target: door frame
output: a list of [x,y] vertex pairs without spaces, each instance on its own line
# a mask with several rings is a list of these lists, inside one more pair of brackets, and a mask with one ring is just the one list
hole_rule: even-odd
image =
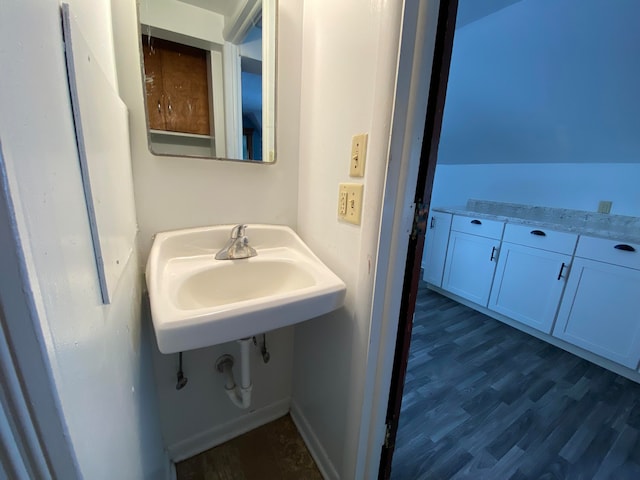
[[[387,175],[385,186],[372,309],[372,317],[360,435],[359,452],[355,478],[388,478],[393,450],[383,452],[388,417],[392,419],[388,440],[394,443],[408,357],[409,343],[421,263],[427,212],[429,208],[445,100],[458,0],[405,0],[398,66],[398,71]],[[414,233],[414,220],[422,217],[416,213],[425,215]]]
[[34,293],[37,287],[28,272],[28,260],[24,251],[18,231],[14,205],[0,141],[0,267],[0,356],[0,441],[0,464],[5,472],[15,479],[39,478],[72,479],[80,478],[80,470],[62,411],[60,399],[56,389],[40,318],[41,313]]
[[385,422],[385,439],[381,451],[378,479],[390,479],[393,456],[399,421],[405,379],[409,356],[412,328],[421,270],[427,219],[430,206],[447,90],[458,4],[458,0],[440,0],[427,106],[425,117],[423,138],[416,184],[414,201],[416,212],[407,250],[404,278],[397,329],[393,366],[389,390],[389,397]]

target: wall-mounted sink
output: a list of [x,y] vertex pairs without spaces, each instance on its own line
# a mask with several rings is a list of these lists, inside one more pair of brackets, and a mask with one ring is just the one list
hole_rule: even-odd
[[153,323],[159,348],[162,353],[173,353],[217,344],[248,337],[271,330],[304,321],[329,312],[342,306],[346,290],[345,284],[315,256],[293,230],[285,226],[251,224],[247,226],[246,232],[250,245],[258,252],[256,257],[236,260],[215,260],[215,254],[227,244],[233,225],[223,225],[164,232],[156,235],[147,265],[146,278],[149,293]]

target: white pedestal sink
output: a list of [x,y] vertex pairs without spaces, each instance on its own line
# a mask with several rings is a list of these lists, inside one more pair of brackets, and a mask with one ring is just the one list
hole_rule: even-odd
[[159,348],[162,353],[171,353],[209,346],[248,337],[271,330],[304,321],[329,312],[342,306],[346,290],[345,284],[315,256],[293,230],[285,226],[250,224],[246,230],[249,243],[259,253],[255,257],[236,260],[215,260],[215,255],[227,242],[233,225],[223,225],[164,232],[156,235],[147,264],[146,277],[150,300],[153,323]]

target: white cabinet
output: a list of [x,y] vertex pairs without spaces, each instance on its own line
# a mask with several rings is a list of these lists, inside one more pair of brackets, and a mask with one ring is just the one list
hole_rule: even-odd
[[424,255],[425,281],[461,298],[468,300],[496,318],[511,319],[558,338],[599,356],[634,370],[640,368],[640,245],[511,223],[483,218],[432,212],[429,221]]
[[578,346],[630,368],[637,369],[640,359],[640,246],[627,243],[589,237],[581,237],[562,301],[553,335]]
[[461,297],[483,306],[487,305],[495,269],[502,231],[504,227],[503,222],[454,215],[449,241],[442,284],[442,288]]
[[423,280],[439,287],[442,285],[442,279],[452,219],[452,214],[440,212],[431,212],[428,220],[422,264],[424,271]]
[[574,234],[544,230],[518,225],[507,225],[505,231],[488,308],[548,334],[550,334],[565,284],[577,238]]

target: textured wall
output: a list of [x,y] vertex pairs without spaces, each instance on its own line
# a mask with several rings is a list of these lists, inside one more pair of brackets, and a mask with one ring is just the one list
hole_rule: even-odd
[[[59,1],[53,0],[28,0],[3,3],[0,24],[0,43],[11,48],[0,48],[0,60],[5,67],[0,72],[0,101],[4,108],[0,121],[0,133],[10,188],[31,282],[23,287],[34,296],[61,404],[82,475],[91,479],[134,478],[156,479],[166,477],[168,463],[162,445],[152,373],[148,334],[140,322],[140,284],[138,255],[130,258],[110,305],[104,306],[101,300],[75,141],[63,50]],[[70,5],[96,58],[115,88],[115,67],[113,57],[109,1],[89,2],[77,0]]]

